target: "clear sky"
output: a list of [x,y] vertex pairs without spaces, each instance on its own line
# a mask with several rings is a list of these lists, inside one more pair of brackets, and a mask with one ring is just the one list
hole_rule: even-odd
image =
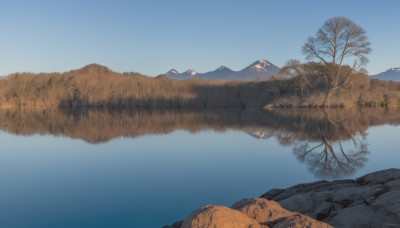
[[288,59],[304,59],[301,53],[301,47],[309,36],[313,35],[326,19],[335,16],[347,16],[366,30],[372,44],[373,51],[367,68],[370,74],[375,74],[400,65],[400,1],[392,0],[338,0],[334,1],[312,0],[279,0],[274,1],[262,0],[203,0],[199,1],[183,0],[144,0],[140,1],[106,0],[20,0],[6,1],[0,0],[0,76],[15,72],[46,72],[63,71],[79,68],[90,63],[97,63],[107,66],[116,71],[135,71],[154,76],[174,68],[180,71],[192,68],[200,72],[212,70],[222,65],[238,71],[258,59],[266,59],[278,66],[283,66]]

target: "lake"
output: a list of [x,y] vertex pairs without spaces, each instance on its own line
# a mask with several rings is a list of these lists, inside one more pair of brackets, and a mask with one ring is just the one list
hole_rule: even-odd
[[400,109],[369,109],[282,109],[266,110],[250,109],[240,110],[236,109],[176,110],[165,109],[113,110],[63,110],[41,111],[24,110],[16,111],[0,111],[0,227],[160,227],[185,218],[192,211],[206,204],[231,205],[242,198],[259,196],[272,188],[284,188],[300,183],[324,179],[328,180],[348,178],[354,178],[367,173],[388,168],[399,168],[400,153],[398,149],[400,130]]

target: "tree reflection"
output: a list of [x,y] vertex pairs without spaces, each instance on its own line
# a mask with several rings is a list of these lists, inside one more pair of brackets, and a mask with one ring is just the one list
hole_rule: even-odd
[[324,113],[326,126],[322,128],[319,128],[318,137],[312,138],[306,141],[300,140],[293,140],[293,153],[300,162],[304,163],[308,166],[308,170],[313,173],[316,177],[323,179],[338,179],[344,177],[353,175],[356,171],[365,165],[367,161],[367,154],[369,153],[367,139],[367,134],[363,131],[357,131],[352,129],[350,124],[346,124],[346,118],[340,121],[333,118],[325,111]]
[[296,142],[293,148],[293,152],[299,161],[307,164],[309,171],[313,173],[316,177],[321,178],[336,179],[353,175],[355,171],[364,166],[367,160],[366,156],[369,153],[365,134],[359,134],[351,137],[351,140],[342,142],[339,138],[338,141],[330,140],[325,136],[321,136],[321,143],[300,142]]

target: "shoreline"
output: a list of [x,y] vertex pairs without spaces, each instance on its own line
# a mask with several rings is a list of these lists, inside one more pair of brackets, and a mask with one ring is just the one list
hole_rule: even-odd
[[23,105],[23,106],[15,104],[0,104],[0,109],[5,110],[21,110],[25,109],[34,110],[51,110],[64,109],[68,110],[79,109],[105,109],[103,110],[112,109],[176,109],[195,109],[199,110],[206,109],[259,109],[263,110],[290,109],[314,109],[318,110],[325,109],[343,109],[366,108],[393,108],[400,107],[400,104],[384,105],[386,106],[376,105],[347,105],[343,106],[339,105],[324,106],[318,105],[306,105],[274,104],[270,104],[259,106],[250,106],[224,105],[211,105],[207,106],[201,105],[154,105],[150,104],[146,105],[131,105],[127,104],[109,105],[59,105]]

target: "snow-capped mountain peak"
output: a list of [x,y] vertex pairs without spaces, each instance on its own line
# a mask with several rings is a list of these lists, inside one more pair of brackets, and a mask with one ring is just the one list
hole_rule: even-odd
[[265,64],[270,65],[270,62],[266,61],[268,60],[262,59],[255,62],[258,62],[260,64]]
[[173,69],[172,69],[165,74],[179,74],[179,72],[177,70]]
[[279,72],[279,67],[278,67],[266,60],[262,59],[254,62],[250,65],[243,69],[239,71],[235,71],[223,65],[216,69],[205,73],[199,73],[192,69],[190,69],[184,72],[180,73],[174,69],[173,69],[165,74],[170,77],[181,80],[195,78],[200,78],[210,80],[256,80],[254,79],[263,80],[269,80],[270,76],[275,74]]
[[251,65],[250,66],[251,69],[259,71],[262,70],[267,70],[271,64],[271,63],[263,59],[261,60],[259,60],[255,62]]
[[396,67],[398,68],[391,68],[386,71],[376,75],[372,75],[371,78],[376,79],[384,80],[388,80],[400,82],[400,67]]
[[390,71],[397,72],[397,73],[400,72],[400,67],[396,67],[398,68],[391,68]]
[[191,69],[187,70],[186,72],[184,72],[193,76],[197,74],[198,74],[195,70]]

